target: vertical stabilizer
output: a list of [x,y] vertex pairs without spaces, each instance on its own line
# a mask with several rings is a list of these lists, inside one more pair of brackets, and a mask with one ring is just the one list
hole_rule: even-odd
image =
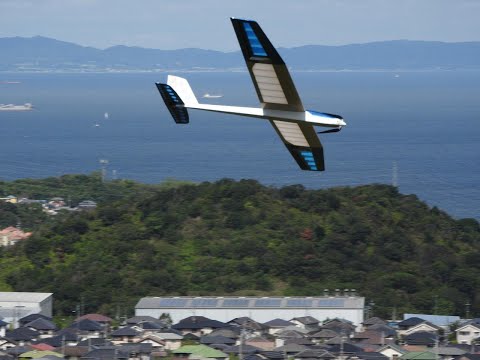
[[185,104],[185,107],[189,107],[191,105],[197,105],[198,102],[188,82],[185,78],[178,77],[176,76],[168,75],[167,84],[172,87]]

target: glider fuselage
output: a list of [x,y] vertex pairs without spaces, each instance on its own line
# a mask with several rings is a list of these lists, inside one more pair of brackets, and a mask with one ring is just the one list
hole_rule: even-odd
[[278,110],[272,109],[244,107],[203,104],[196,104],[194,105],[184,106],[190,109],[194,109],[231,114],[265,119],[268,120],[276,119],[285,121],[296,122],[306,122],[315,126],[330,127],[336,128],[345,126],[346,124],[340,116],[336,115],[307,110],[303,112]]

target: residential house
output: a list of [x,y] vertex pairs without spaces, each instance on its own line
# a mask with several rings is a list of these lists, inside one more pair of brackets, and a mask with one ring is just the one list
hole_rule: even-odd
[[263,324],[265,326],[268,328],[268,333],[272,335],[289,326],[295,326],[293,323],[282,319],[277,318],[272,320],[271,320]]
[[38,318],[28,323],[24,326],[33,330],[37,331],[40,335],[39,337],[42,338],[52,337],[57,329],[55,324],[51,321],[43,318]]
[[118,347],[113,346],[109,347],[101,347],[95,348],[89,351],[81,357],[81,360],[113,360],[111,359],[120,360],[129,360],[129,354],[125,351],[121,351]]
[[7,328],[9,325],[10,324],[2,320],[0,320],[0,337],[4,337],[6,333],[7,329]]
[[435,346],[436,343],[438,343],[438,335],[430,332],[414,332],[414,333],[404,336],[402,342],[408,345],[418,345],[427,347],[431,347]]
[[313,342],[318,344],[323,343],[329,340],[338,336],[339,336],[339,334],[332,330],[328,329],[323,329],[313,334],[309,335],[310,338]]
[[27,324],[35,320],[40,319],[44,319],[50,321],[54,320],[52,318],[45,315],[36,313],[37,314],[30,314],[26,316],[19,319],[18,321],[19,327],[23,327]]
[[[155,333],[156,336],[165,342],[165,349],[170,351],[175,350],[176,350],[181,347],[182,343],[182,341],[185,337],[182,335],[176,334],[178,333],[163,331],[165,332],[159,332]],[[198,338],[194,341],[198,341],[199,339]]]
[[5,338],[14,341],[19,345],[24,345],[29,343],[34,340],[35,340],[40,337],[40,333],[34,330],[25,327],[21,327],[11,331],[7,331]]
[[398,334],[401,335],[406,331],[411,328],[427,321],[418,317],[412,317],[407,319],[406,319],[398,323],[397,322]]
[[234,339],[222,336],[217,336],[205,335],[207,336],[202,336],[200,339],[200,343],[209,346],[213,344],[224,344],[230,346],[232,346],[236,344],[236,340]]
[[23,232],[22,230],[12,226],[8,226],[10,227],[5,228],[2,230],[0,230],[0,246],[9,246],[14,245],[18,242],[26,239],[32,235],[32,233],[30,232]]
[[467,351],[453,346],[439,346],[435,348],[434,352],[438,355],[438,359],[441,360],[454,360],[458,359],[463,355],[467,353]]
[[317,359],[332,360],[336,358],[336,356],[326,350],[322,349],[306,349],[294,355],[293,354],[293,359],[296,360],[308,360]]
[[475,342],[480,341],[480,324],[470,323],[460,327],[455,330],[456,331],[456,335],[457,343],[462,344],[468,344],[470,345]]
[[437,326],[432,324],[427,321],[418,324],[410,327],[407,329],[402,331],[401,334],[403,336],[412,334],[416,332],[429,332],[438,334],[439,330],[441,329]]
[[192,316],[181,320],[178,323],[173,325],[172,328],[179,330],[184,334],[190,333],[194,334],[198,336],[205,335],[211,333],[213,330],[225,327],[228,325],[216,320],[212,320],[202,316]]
[[396,360],[406,353],[408,352],[400,346],[395,344],[387,344],[377,349],[377,353],[378,352],[384,355],[391,360]]
[[15,341],[4,337],[0,337],[0,350],[4,351],[11,348],[15,347],[19,344]]
[[138,341],[140,339],[141,331],[138,330],[133,327],[131,327],[127,326],[116,330],[110,333],[110,337],[112,342],[114,345],[124,343],[130,343]]
[[386,323],[383,319],[376,317],[371,317],[371,318],[364,320],[362,324],[363,329],[365,330],[369,329],[370,326],[377,325],[386,325]]
[[318,331],[320,327],[319,324],[319,320],[311,316],[305,316],[301,317],[296,317],[290,320],[291,324],[292,323],[296,326],[304,329],[308,331],[309,332]]
[[88,319],[82,319],[71,324],[67,329],[73,332],[76,332],[79,337],[84,338],[92,338],[103,337],[105,334],[104,325],[92,320]]

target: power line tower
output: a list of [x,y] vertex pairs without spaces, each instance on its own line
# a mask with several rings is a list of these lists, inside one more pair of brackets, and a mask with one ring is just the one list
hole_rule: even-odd
[[109,163],[110,162],[106,159],[100,159],[99,162],[101,166],[101,178],[102,182],[105,182],[107,174],[107,167]]

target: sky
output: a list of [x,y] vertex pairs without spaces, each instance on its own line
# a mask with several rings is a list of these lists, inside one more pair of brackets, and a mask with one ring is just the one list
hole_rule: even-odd
[[0,0],[0,37],[11,37],[16,36],[29,37],[38,35],[98,48],[105,48],[116,45],[136,46],[161,49],[198,48],[226,51],[236,51],[238,47],[229,17],[253,19],[258,21],[276,47],[292,47],[306,45],[339,45],[377,41],[405,39],[414,40],[431,40],[451,42],[466,41],[480,41],[480,0],[270,0],[59,0]]

